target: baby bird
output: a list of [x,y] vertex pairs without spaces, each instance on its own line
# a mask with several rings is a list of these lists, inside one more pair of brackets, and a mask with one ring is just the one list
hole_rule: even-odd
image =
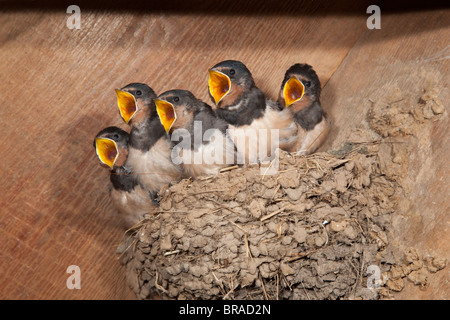
[[138,175],[141,182],[146,188],[152,192],[159,192],[160,188],[167,185],[172,182],[176,182],[182,178],[182,168],[178,165],[174,164],[171,159],[171,145],[157,114],[154,100],[156,96],[155,92],[147,85],[142,83],[132,83],[119,90],[116,90],[119,110],[123,120],[131,126],[129,142],[129,152],[127,164],[134,169],[134,174]]
[[97,155],[102,164],[107,166],[111,169],[110,176],[111,186],[110,193],[110,197],[114,205],[117,209],[122,219],[125,228],[130,228],[144,218],[146,214],[151,213],[157,206],[155,198],[156,194],[150,192],[140,184],[138,176],[132,173],[126,165],[128,154],[129,134],[123,130],[117,127],[107,127],[99,132],[96,136],[94,142],[94,147]]
[[[173,149],[172,158],[178,163],[182,164],[186,175],[193,178],[204,175],[217,175],[221,169],[236,163],[235,147],[233,143],[227,135],[228,124],[223,120],[217,117],[210,106],[195,97],[191,92],[184,90],[170,90],[160,95],[155,101],[160,120],[166,131],[170,135],[173,145]],[[174,143],[182,138],[180,143],[176,144]]]
[[320,102],[321,85],[318,76],[312,67],[307,64],[295,64],[286,71],[281,87],[278,100],[281,106],[290,112],[296,124],[297,130],[289,144],[284,147],[284,150],[302,155],[307,155],[313,153],[321,146],[325,139],[329,130],[329,122]]
[[239,155],[243,158],[245,163],[255,163],[261,161],[272,160],[275,154],[275,150],[280,146],[280,142],[288,140],[296,130],[290,113],[285,111],[278,103],[265,98],[263,92],[256,86],[251,73],[242,62],[234,60],[226,60],[217,64],[209,70],[209,92],[215,104],[215,110],[218,116],[226,121],[230,126],[230,137],[235,144]]

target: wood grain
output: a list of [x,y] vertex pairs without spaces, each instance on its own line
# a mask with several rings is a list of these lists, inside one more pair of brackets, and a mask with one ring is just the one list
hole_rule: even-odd
[[[69,30],[66,26],[65,8],[49,10],[10,10],[0,16],[1,32],[0,71],[2,78],[0,85],[2,108],[5,112],[0,130],[3,137],[0,185],[1,205],[0,238],[4,246],[1,255],[0,298],[28,299],[118,299],[134,297],[124,282],[124,276],[114,252],[123,233],[107,195],[109,181],[106,169],[100,167],[92,147],[93,136],[107,125],[117,125],[125,129],[116,106],[114,90],[132,82],[146,82],[160,93],[168,89],[181,88],[190,90],[200,98],[209,102],[207,91],[207,69],[223,59],[240,59],[248,65],[262,89],[275,98],[285,70],[296,61],[308,61],[319,66],[318,71],[324,82],[331,76],[364,29],[364,16],[293,16],[223,15],[153,12],[146,13],[103,11],[82,11],[82,26],[80,30]],[[80,266],[82,290],[66,289],[67,267],[72,264]],[[341,27],[329,32],[334,23]],[[307,13],[318,9],[305,7]]]
[[[257,83],[268,96],[276,98],[285,70],[295,62],[307,62],[313,65],[325,87],[324,101],[338,127],[357,123],[358,116],[351,116],[344,98],[356,94],[371,83],[363,69],[371,65],[373,58],[381,67],[384,62],[378,58],[378,47],[381,43],[387,51],[381,54],[388,60],[398,50],[407,60],[428,56],[437,48],[429,45],[405,47],[403,42],[413,43],[416,36],[430,44],[435,40],[442,46],[442,26],[449,27],[441,13],[434,13],[431,20],[428,12],[413,12],[415,20],[422,23],[420,27],[405,19],[403,28],[397,28],[396,17],[376,36],[366,30],[366,10],[369,2],[349,3],[340,1],[335,4],[287,1],[278,11],[273,3],[264,8],[258,1],[244,3],[232,0],[224,13],[205,7],[187,12],[179,9],[162,8],[122,11],[120,7],[109,10],[102,6],[84,10],[82,4],[82,25],[80,30],[69,30],[66,26],[66,7],[51,1],[40,7],[34,4],[29,8],[8,3],[0,16],[0,77],[0,98],[2,114],[0,130],[2,141],[0,168],[0,240],[3,246],[0,252],[0,299],[133,299],[134,295],[125,284],[123,271],[114,252],[123,231],[107,196],[109,180],[107,171],[99,166],[92,145],[94,135],[105,126],[114,125],[126,128],[120,119],[116,105],[114,90],[131,82],[147,82],[157,93],[176,88],[188,89],[205,101],[210,102],[207,92],[207,69],[223,59],[239,59],[248,65]],[[81,290],[66,289],[68,265],[78,265],[81,270]],[[335,129],[336,144],[346,129]],[[382,80],[394,75],[385,74]],[[351,89],[343,90],[344,83]]]

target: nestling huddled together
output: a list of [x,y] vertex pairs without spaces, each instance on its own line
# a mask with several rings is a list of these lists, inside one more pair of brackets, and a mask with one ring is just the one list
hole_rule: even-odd
[[129,133],[117,127],[108,127],[100,131],[94,139],[94,147],[101,164],[110,168],[111,199],[123,219],[125,228],[131,227],[158,208],[158,192],[163,188],[182,179],[219,174],[223,168],[237,165],[244,166],[273,160],[278,148],[297,155],[307,155],[316,151],[322,144],[328,133],[329,121],[320,103],[321,84],[315,70],[309,64],[295,64],[286,71],[276,101],[270,99],[257,87],[250,71],[241,61],[225,60],[204,71],[209,72],[208,89],[212,101],[211,105],[196,98],[192,92],[182,89],[170,90],[157,95],[149,85],[142,83],[131,83],[120,89],[115,89],[120,116],[129,127]]

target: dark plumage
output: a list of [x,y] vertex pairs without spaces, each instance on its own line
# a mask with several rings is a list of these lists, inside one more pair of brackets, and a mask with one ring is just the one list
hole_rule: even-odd
[[[123,104],[131,104],[131,107],[123,109],[136,110],[128,122],[131,127],[129,142],[129,152],[128,163],[133,169],[135,174],[139,176],[141,182],[146,188],[152,192],[159,192],[160,188],[169,184],[182,178],[182,169],[177,165],[172,162],[171,157],[170,142],[158,118],[154,101],[156,94],[148,85],[141,83],[130,83],[119,91],[132,95]],[[120,108],[121,99],[118,93],[118,103]],[[136,104],[135,108],[132,103]]]
[[[133,190],[138,184],[138,179],[136,175],[130,174],[129,170],[124,167],[126,158],[119,158],[111,169],[111,173],[110,178],[112,184],[115,189],[129,192]],[[97,138],[107,138],[115,141],[119,150],[123,152],[128,153],[129,134],[125,131],[117,127],[107,127],[98,133],[94,141],[94,148],[96,148],[96,142]]]
[[135,98],[136,103],[138,106],[136,112],[130,120],[129,123],[131,125],[132,129],[130,133],[130,147],[145,151],[149,150],[160,138],[164,136],[164,130],[158,118],[154,101],[156,94],[149,86],[143,83],[131,83],[121,89],[121,90],[130,94]]
[[[185,172],[188,176],[195,177],[199,175],[217,174],[220,169],[235,162],[235,151],[234,144],[228,138],[226,134],[228,124],[223,120],[218,118],[210,106],[197,98],[190,92],[185,90],[170,90],[160,95],[156,100],[157,109],[162,123],[166,125],[166,129],[172,138],[172,144],[175,149],[181,145],[175,143],[175,137],[181,134],[183,145],[183,159],[189,159],[191,163],[183,161],[183,167]],[[192,163],[194,159],[203,159],[204,152],[209,152],[214,153],[217,157],[215,163]],[[184,139],[190,139],[189,150],[186,150],[187,146]],[[211,135],[215,138],[211,141],[210,139]],[[186,153],[190,156],[186,158]]]
[[[315,97],[315,100],[319,100],[321,92],[321,84],[318,76],[314,69],[310,65],[298,63],[291,66],[285,73],[284,80],[283,78],[281,89],[282,91],[285,84],[292,76],[296,76],[301,77],[305,80],[305,90],[311,97]],[[308,84],[309,81],[309,86]]]
[[316,101],[308,108],[298,111],[294,116],[295,121],[304,129],[308,131],[312,130],[326,115],[319,102]]
[[319,78],[311,65],[298,63],[290,67],[286,72],[280,88],[279,99],[279,104],[291,113],[297,126],[297,132],[293,137],[290,144],[284,146],[287,151],[303,154],[309,154],[315,152],[320,146],[326,138],[329,127],[327,116],[320,103],[321,86]]
[[[154,210],[157,204],[156,199],[157,194],[149,191],[140,183],[139,178],[127,164],[128,153],[129,135],[127,132],[117,127],[107,127],[98,133],[94,140],[94,147],[99,158],[103,162],[104,159],[108,159],[108,154],[115,155],[115,161],[110,164],[110,177],[111,185],[110,196],[113,203],[119,212],[126,228],[129,228],[144,218],[144,216]],[[102,141],[112,142],[102,147]]]
[[[215,110],[218,116],[230,124],[230,129],[239,129],[230,134],[231,138],[235,143],[239,153],[246,163],[251,163],[273,159],[276,149],[281,141],[287,140],[292,134],[293,126],[292,115],[287,112],[277,103],[267,99],[262,92],[256,85],[250,71],[241,61],[227,60],[214,65],[209,71],[209,93],[215,103]],[[272,139],[272,133],[277,130],[279,141]],[[252,142],[241,137],[257,137]]]

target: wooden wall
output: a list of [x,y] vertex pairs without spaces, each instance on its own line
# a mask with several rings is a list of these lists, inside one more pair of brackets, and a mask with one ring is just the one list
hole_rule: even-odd
[[[295,62],[308,62],[314,66],[324,86],[322,102],[335,124],[325,149],[342,143],[352,126],[358,125],[367,107],[367,89],[380,82],[394,81],[399,71],[390,67],[395,64],[427,64],[441,74],[448,88],[450,23],[449,10],[440,6],[404,8],[382,7],[382,30],[368,30],[366,26],[368,1],[340,1],[334,2],[280,1],[201,1],[187,0],[174,5],[161,3],[151,6],[142,1],[130,3],[123,1],[108,6],[108,2],[78,2],[81,9],[81,30],[70,30],[66,26],[68,4],[55,1],[31,2],[0,1],[0,98],[2,147],[0,151],[0,299],[133,299],[134,295],[125,284],[123,271],[115,254],[115,247],[122,237],[122,230],[107,195],[109,179],[107,170],[100,167],[92,146],[94,135],[105,126],[116,125],[125,128],[117,111],[114,89],[132,82],[147,82],[157,93],[176,88],[188,89],[208,103],[207,69],[223,59],[242,60],[253,73],[257,83],[269,97],[276,98],[285,70]],[[405,241],[420,242],[425,249],[430,248],[448,257],[448,188],[443,181],[437,182],[430,177],[423,181],[432,193],[421,194],[421,202],[417,204],[413,223],[407,228]],[[435,161],[441,175],[448,175],[448,116],[445,121],[435,124]],[[449,282],[438,279],[427,293],[412,289],[398,297],[429,298],[448,298]],[[81,270],[81,290],[69,290],[66,286],[68,265],[78,265]],[[424,232],[417,231],[425,219],[429,224],[438,219],[443,222]],[[436,197],[441,199],[438,206],[431,206]],[[421,217],[426,210],[428,217]]]

